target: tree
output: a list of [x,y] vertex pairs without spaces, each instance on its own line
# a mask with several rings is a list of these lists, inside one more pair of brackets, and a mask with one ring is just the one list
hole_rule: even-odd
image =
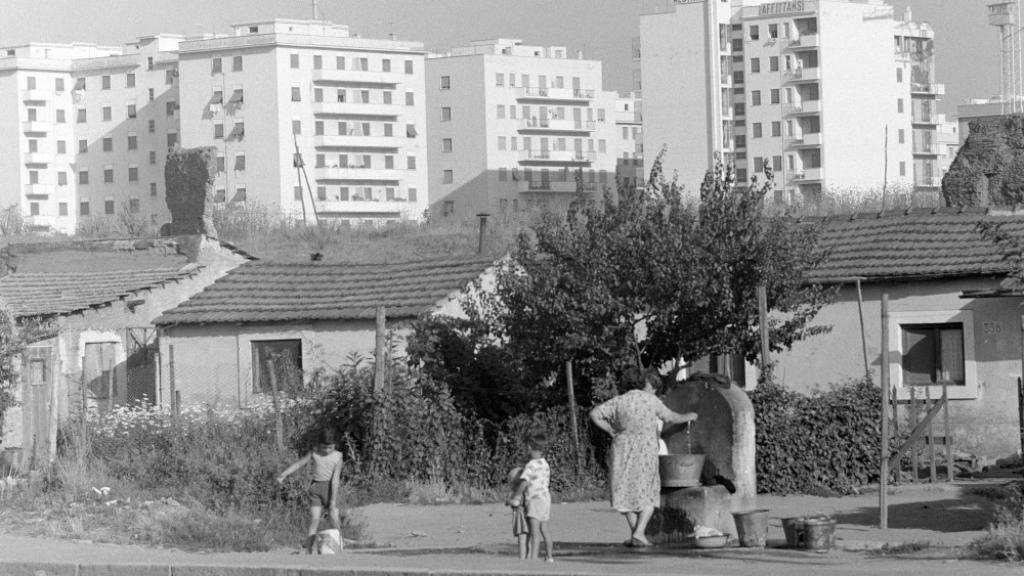
[[702,181],[699,206],[685,202],[681,185],[663,178],[659,154],[645,190],[635,193],[623,188],[616,199],[607,193],[602,201],[588,203],[569,216],[546,214],[520,236],[512,257],[498,268],[494,290],[479,290],[464,304],[471,318],[499,340],[508,344],[525,365],[537,373],[558,369],[566,360],[573,360],[592,381],[632,365],[659,366],[682,358],[692,360],[711,354],[739,353],[754,362],[759,356],[757,285],[766,285],[769,308],[776,313],[769,329],[774,350],[789,347],[795,341],[826,329],[809,325],[832,292],[804,282],[805,273],[822,263],[825,255],[816,248],[817,226],[785,218],[768,218],[764,213],[764,196],[774,188],[770,169],[764,185],[737,186],[733,169],[718,162]]

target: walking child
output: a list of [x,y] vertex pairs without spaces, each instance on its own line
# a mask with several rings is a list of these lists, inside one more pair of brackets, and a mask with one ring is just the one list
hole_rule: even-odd
[[335,450],[335,439],[332,429],[323,429],[320,434],[316,445],[312,451],[289,466],[277,478],[277,482],[282,485],[286,478],[307,464],[312,463],[312,480],[308,490],[310,519],[304,547],[308,553],[312,553],[319,529],[320,521],[326,507],[333,529],[340,530],[341,526],[338,502],[341,469],[343,460],[341,452]]
[[551,502],[549,487],[550,477],[550,468],[543,454],[549,441],[543,432],[535,431],[528,436],[527,443],[530,460],[524,467],[520,477],[523,481],[513,494],[512,500],[522,498],[525,508],[525,514],[529,528],[529,558],[535,559],[539,558],[540,537],[545,541],[546,562],[553,562],[553,543],[548,532]]
[[518,539],[519,559],[527,559],[529,550],[528,546],[529,528],[525,515],[521,487],[525,482],[522,477],[523,467],[517,467],[510,471],[507,477],[510,490],[505,504],[512,508],[513,516],[513,535]]

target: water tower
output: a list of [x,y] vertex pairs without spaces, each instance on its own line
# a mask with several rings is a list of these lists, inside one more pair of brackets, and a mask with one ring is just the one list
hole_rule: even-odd
[[1024,113],[1024,104],[1021,100],[1024,89],[1022,82],[1023,74],[1021,58],[1021,30],[1018,24],[1020,20],[1020,4],[1015,0],[1006,0],[988,5],[989,24],[998,28],[1001,40],[1001,113]]

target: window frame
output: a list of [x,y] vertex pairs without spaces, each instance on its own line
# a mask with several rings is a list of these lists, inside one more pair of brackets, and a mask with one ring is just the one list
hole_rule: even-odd
[[[895,311],[890,314],[889,325],[889,347],[893,352],[890,356],[889,369],[890,381],[897,393],[897,398],[901,400],[910,400],[910,388],[918,389],[923,394],[923,385],[910,385],[904,383],[903,364],[904,347],[903,326],[961,324],[963,336],[964,385],[948,385],[948,398],[953,399],[978,399],[978,383],[974,326],[974,315],[972,310],[932,310],[930,311]],[[932,390],[932,398],[941,397],[941,385],[935,384]]]

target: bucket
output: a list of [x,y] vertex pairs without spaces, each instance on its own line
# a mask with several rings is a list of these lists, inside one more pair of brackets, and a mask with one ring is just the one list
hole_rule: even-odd
[[768,509],[759,509],[732,513],[735,523],[737,531],[737,536],[742,547],[765,547],[767,538],[768,514]]
[[802,547],[800,543],[804,532],[804,517],[783,518],[781,521],[785,536],[787,547],[794,548]]
[[343,542],[339,529],[326,529],[318,532],[317,537],[317,553],[323,555],[330,555],[340,553],[343,549]]
[[699,486],[705,458],[704,454],[668,454],[659,456],[659,470],[662,487],[688,487]]
[[804,519],[804,543],[803,547],[809,550],[830,550],[834,545],[834,537],[836,521],[833,517],[814,517]]

